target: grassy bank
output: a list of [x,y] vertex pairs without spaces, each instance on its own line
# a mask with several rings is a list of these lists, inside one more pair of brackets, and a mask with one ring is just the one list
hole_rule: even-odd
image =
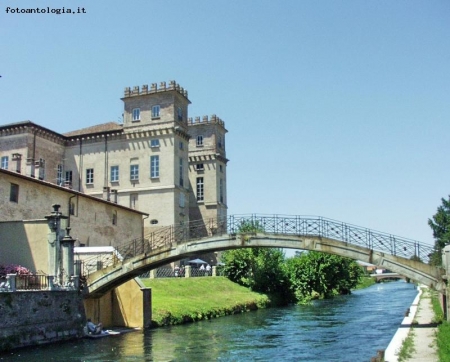
[[431,291],[431,300],[435,317],[433,321],[434,322],[439,324],[437,333],[436,334],[436,338],[438,350],[439,361],[444,362],[450,362],[450,347],[449,343],[450,339],[450,323],[444,319],[444,315],[438,298],[438,293],[434,291]]
[[178,278],[142,279],[142,282],[148,287],[152,287],[152,309],[153,311],[152,322],[154,326],[158,326],[178,324],[206,319],[214,318],[226,315],[234,314],[266,307],[271,304],[268,296],[250,291],[246,288],[238,285],[230,281],[224,277],[215,277],[213,278]]
[[373,277],[367,276],[363,276],[360,280],[358,284],[355,289],[357,290],[360,289],[366,288],[376,283],[375,279]]
[[[264,294],[256,293],[231,281],[224,277],[216,277],[212,278],[176,278],[142,279],[145,286],[152,288],[152,326],[159,326],[179,324],[224,316],[267,307],[273,305],[277,305],[279,301]],[[375,283],[373,278],[364,277],[356,289],[365,288]]]

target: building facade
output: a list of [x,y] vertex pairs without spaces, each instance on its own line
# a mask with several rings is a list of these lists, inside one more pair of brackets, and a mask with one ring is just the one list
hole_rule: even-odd
[[76,241],[75,246],[111,246],[116,247],[120,244],[143,238],[143,223],[148,215],[142,212],[94,197],[48,182],[10,171],[0,169],[0,265],[20,264],[34,271],[42,270],[47,274],[48,248],[47,242],[48,228],[48,223],[44,216],[51,214],[53,204],[61,205],[60,212],[68,218],[61,221],[62,231],[67,227],[71,228],[71,234]]
[[216,116],[188,118],[189,101],[187,92],[175,81],[139,87],[126,88],[122,100],[124,104],[123,124],[110,122],[63,134],[59,134],[29,121],[0,126],[0,167],[75,190],[84,194],[107,200],[149,214],[149,218],[144,221],[144,234],[165,226],[185,224],[192,220],[226,219],[227,209],[226,176],[227,159],[225,149],[225,136],[227,132],[223,121]]

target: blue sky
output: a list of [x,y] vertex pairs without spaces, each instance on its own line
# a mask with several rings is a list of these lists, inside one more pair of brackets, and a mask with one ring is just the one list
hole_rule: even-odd
[[[436,211],[441,198],[450,195],[449,139],[450,129],[450,1],[394,1],[208,0],[121,0],[0,0],[0,124],[29,120],[61,133],[97,124],[121,119],[123,87],[175,80],[189,92],[191,117],[216,114],[224,120],[227,128],[228,186],[229,214],[253,213],[321,216],[429,243],[434,242],[427,221]],[[7,6],[14,8],[85,8],[87,14],[6,14]]]

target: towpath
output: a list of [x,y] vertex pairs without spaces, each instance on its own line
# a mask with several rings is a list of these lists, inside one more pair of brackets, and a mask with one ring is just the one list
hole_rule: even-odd
[[385,362],[398,362],[398,354],[404,341],[408,335],[408,333],[412,333],[414,350],[411,354],[411,357],[405,360],[405,362],[438,362],[436,339],[437,325],[433,322],[434,318],[434,314],[432,306],[430,292],[427,287],[421,285],[419,288],[419,293],[411,305],[409,315],[405,316],[400,327],[394,336],[385,352]]

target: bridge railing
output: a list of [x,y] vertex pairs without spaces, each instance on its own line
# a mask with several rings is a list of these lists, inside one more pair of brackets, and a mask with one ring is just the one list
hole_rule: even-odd
[[233,215],[228,218],[228,229],[230,233],[237,233],[241,229],[243,225],[251,225],[257,231],[273,234],[279,234],[305,236],[312,236],[325,237],[341,241],[398,256],[406,258],[413,258],[428,263],[434,251],[434,247],[417,241],[353,225],[322,217],[300,216],[270,215],[263,215],[254,214],[250,215]]
[[115,246],[120,259],[113,255],[103,257],[100,261],[97,256],[83,261],[83,274],[88,275],[101,267],[111,266],[120,261],[129,259],[133,257],[158,250],[166,250],[191,240],[198,240],[226,234],[236,234],[244,230],[252,229],[256,232],[262,232],[271,234],[325,237],[406,258],[414,258],[428,264],[435,247],[409,239],[353,225],[322,217],[249,214],[251,215],[232,215],[225,219],[194,220],[187,223],[163,227],[140,238],[130,240]]
[[[82,259],[82,274],[87,276],[96,271],[109,266],[113,266],[119,261],[124,261],[139,255],[152,252],[158,250],[167,250],[181,243],[184,243],[190,240],[196,240],[206,238],[217,235],[222,235],[227,234],[227,218],[217,219],[212,218],[207,220],[195,220],[188,223],[163,227],[156,231],[149,233],[142,238],[137,238],[115,245],[117,255],[110,254],[98,255],[88,258]],[[121,256],[118,259],[116,255]]]

